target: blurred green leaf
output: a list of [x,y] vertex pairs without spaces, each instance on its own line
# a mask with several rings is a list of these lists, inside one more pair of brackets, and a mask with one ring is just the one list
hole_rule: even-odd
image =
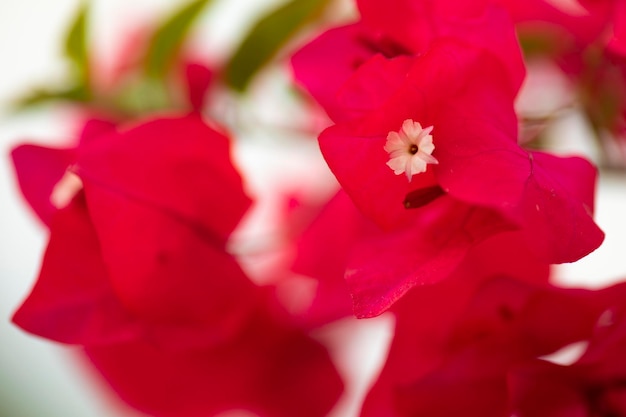
[[212,0],[196,0],[187,4],[177,11],[167,19],[163,23],[156,31],[153,36],[144,60],[144,69],[146,74],[152,77],[161,78],[165,75],[179,52],[193,23],[203,10]]
[[32,107],[56,101],[84,102],[88,102],[91,97],[90,90],[83,84],[56,90],[48,90],[44,89],[36,90],[19,99],[13,104],[13,108],[17,111],[25,110]]
[[72,64],[79,78],[86,86],[89,75],[89,60],[87,40],[88,25],[87,18],[89,8],[87,4],[83,3],[69,28],[65,39],[64,50],[65,55]]
[[239,91],[244,91],[248,84],[256,73],[275,56],[282,46],[284,46],[299,29],[322,13],[329,0],[292,0],[264,16],[254,25],[228,63],[225,72],[225,81],[232,88]]
[[15,100],[11,106],[14,111],[22,111],[36,106],[58,101],[86,103],[93,99],[89,80],[90,72],[87,39],[89,6],[83,2],[76,15],[68,27],[64,42],[64,55],[71,65],[72,72],[65,86],[59,87],[57,83],[52,87],[36,89]]

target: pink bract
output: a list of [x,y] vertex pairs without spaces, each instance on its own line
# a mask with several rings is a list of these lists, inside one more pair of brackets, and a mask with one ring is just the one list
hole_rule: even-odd
[[[230,161],[229,139],[203,122],[197,114],[182,117],[156,119],[118,133],[114,131],[83,140],[75,150],[56,151],[30,146],[19,147],[13,153],[17,171],[25,193],[36,205],[36,210],[49,218],[51,236],[38,281],[27,299],[15,314],[14,321],[27,330],[58,341],[88,345],[108,343],[119,340],[142,339],[173,346],[211,343],[234,334],[255,303],[256,291],[235,260],[224,248],[227,238],[250,205],[250,199],[244,194],[241,178]],[[48,204],[53,187],[47,182],[37,183],[29,180],[40,175],[61,178],[66,169],[81,179],[82,188],[66,206],[55,209]],[[32,163],[44,157],[50,158],[47,165]]]
[[320,102],[335,122],[352,117],[349,109],[337,102],[337,95],[343,85],[361,65],[378,55],[388,58],[403,56],[419,56],[431,49],[433,43],[446,39],[462,41],[491,54],[505,67],[504,75],[513,90],[518,91],[524,77],[525,71],[513,25],[504,9],[492,6],[487,6],[486,2],[410,2],[403,0],[392,0],[389,4],[372,1],[363,1],[358,4],[362,15],[361,20],[354,24],[328,30],[296,53],[292,60],[295,79]]
[[[579,158],[562,158],[525,150],[517,144],[517,123],[513,107],[514,89],[493,55],[467,45],[449,40],[433,43],[432,49],[420,57],[386,59],[378,55],[361,66],[343,87],[337,98],[355,117],[324,130],[319,139],[324,157],[344,189],[363,213],[389,232],[389,236],[370,245],[349,268],[347,277],[360,316],[376,315],[383,311],[411,287],[444,279],[472,246],[492,234],[516,228],[522,231],[529,245],[549,263],[574,261],[596,248],[604,237],[591,218],[596,171],[589,163]],[[408,181],[405,176],[396,176],[386,164],[390,157],[384,148],[388,132],[397,131],[405,120],[419,121],[423,126],[433,126],[434,157],[440,162]]]
[[322,417],[331,409],[343,389],[342,383],[324,347],[300,331],[268,315],[271,307],[254,311],[237,336],[223,343],[203,348],[172,352],[161,350],[150,344],[141,341],[100,347],[88,347],[85,354],[120,397],[135,408],[156,417],[210,417],[229,410],[246,410],[262,416],[289,417],[293,416]]
[[[520,373],[511,379],[517,368],[571,344],[592,338],[597,329],[596,325],[608,305],[603,303],[603,293],[581,290],[535,286],[502,277],[488,282],[478,291],[457,323],[444,349],[444,359],[435,370],[396,390],[396,403],[399,416],[429,415],[436,416],[457,415],[460,411],[465,415],[503,417],[520,413],[515,390],[528,383]],[[563,396],[555,392],[552,398],[543,397],[542,408],[546,412],[563,401]],[[542,414],[538,406],[533,413],[526,415],[557,416],[578,414]],[[550,383],[547,375],[537,387],[547,387]],[[456,401],[449,401],[451,395]]]
[[509,377],[512,407],[520,417],[540,416],[551,417],[570,415],[585,417],[601,415],[623,415],[626,410],[624,379],[626,375],[626,362],[623,357],[623,352],[626,345],[626,323],[624,319],[624,300],[626,288],[622,283],[599,291],[591,295],[602,313],[591,325],[594,331],[588,339],[588,345],[580,358],[568,365],[561,365],[538,359],[520,364],[511,370]]

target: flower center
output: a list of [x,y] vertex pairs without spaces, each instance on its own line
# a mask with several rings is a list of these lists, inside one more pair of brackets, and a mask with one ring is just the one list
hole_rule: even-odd
[[391,131],[387,136],[387,141],[384,148],[389,154],[390,158],[387,164],[394,172],[397,175],[405,173],[410,183],[413,175],[425,172],[427,168],[427,164],[438,164],[437,159],[431,155],[434,150],[433,138],[431,134],[433,126],[422,128],[421,124],[410,119],[406,119],[403,123],[399,131]]

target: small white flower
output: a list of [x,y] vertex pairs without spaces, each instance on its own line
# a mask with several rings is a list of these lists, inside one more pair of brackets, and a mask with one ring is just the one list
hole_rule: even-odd
[[388,134],[386,143],[384,149],[390,154],[390,159],[386,164],[392,169],[397,176],[405,172],[410,183],[413,175],[425,172],[427,168],[427,164],[438,164],[437,159],[431,155],[434,149],[433,139],[430,133],[433,129],[433,126],[423,129],[420,123],[408,119],[403,122],[401,129],[397,132],[393,131]]

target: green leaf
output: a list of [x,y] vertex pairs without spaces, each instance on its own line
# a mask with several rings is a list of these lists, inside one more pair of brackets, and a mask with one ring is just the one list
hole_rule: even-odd
[[93,99],[89,79],[90,75],[88,45],[87,46],[88,18],[89,6],[83,2],[67,30],[64,42],[64,55],[71,65],[72,72],[65,86],[59,87],[58,84],[53,87],[35,89],[14,101],[11,106],[14,111],[22,111],[36,106],[59,101],[85,103]]
[[144,69],[146,74],[152,77],[160,78],[164,77],[180,50],[193,23],[210,1],[211,0],[196,0],[187,4],[177,11],[167,19],[163,23],[156,31],[152,38],[146,55],[144,59]]
[[75,18],[69,28],[65,39],[64,48],[65,55],[72,64],[80,80],[86,85],[89,75],[89,59],[87,41],[87,33],[88,29],[87,25],[88,5],[83,2]]
[[267,14],[258,21],[247,35],[228,63],[225,72],[225,81],[231,88],[243,92],[255,74],[276,55],[279,50],[288,42],[295,33],[307,23],[317,17],[323,10],[330,0],[291,0],[291,1]]
[[36,90],[17,100],[13,105],[14,110],[19,111],[34,107],[35,106],[57,101],[80,102],[88,102],[91,97],[90,92],[83,84],[56,90],[48,90],[44,89]]

